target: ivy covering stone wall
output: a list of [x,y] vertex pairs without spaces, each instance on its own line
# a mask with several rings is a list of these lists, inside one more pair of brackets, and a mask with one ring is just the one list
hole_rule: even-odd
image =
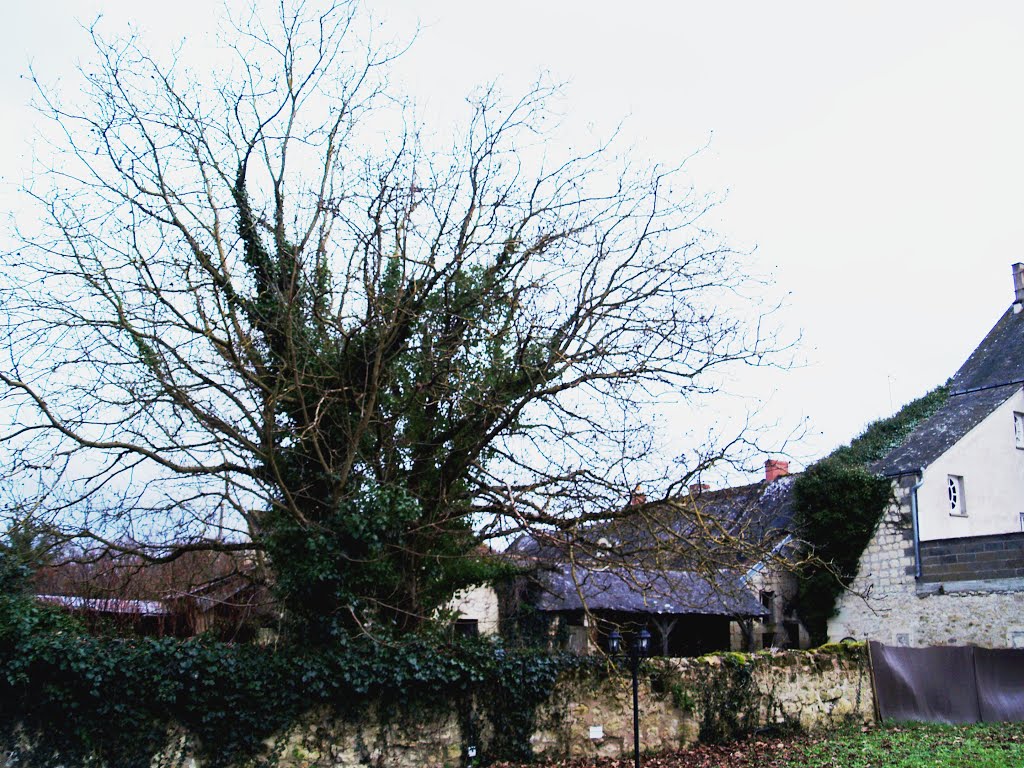
[[[517,757],[624,756],[632,752],[631,692],[628,672],[600,663],[566,668],[544,701],[536,709],[509,691],[543,690],[543,680],[531,680],[530,666],[520,663],[507,667],[508,679],[496,687],[494,680],[481,678],[465,688],[458,686],[427,704],[389,696],[352,695],[353,706],[343,712],[320,703],[271,732],[260,731],[261,749],[230,753],[228,737],[218,750],[218,729],[229,735],[235,718],[245,713],[233,711],[227,698],[221,711],[205,712],[207,723],[169,724],[162,733],[162,745],[149,756],[149,765],[201,767],[226,764],[290,768],[353,768],[370,765],[380,768],[457,768],[486,765],[493,758],[517,752],[508,742],[521,729],[528,729]],[[661,752],[701,741],[724,741],[754,731],[823,728],[852,720],[871,721],[873,708],[866,658],[862,645],[845,645],[816,650],[717,655],[693,659],[662,659],[646,661],[641,672],[642,748]],[[18,765],[35,766],[69,764],[55,753],[44,732],[10,727],[5,733],[4,753],[15,756]],[[113,753],[97,749],[94,765],[119,765]],[[107,734],[117,732],[117,718],[110,721]],[[98,748],[104,733],[96,733],[93,746]],[[96,707],[85,697],[80,705]]]
[[[725,742],[754,732],[813,731],[852,721],[871,722],[875,714],[867,657],[864,644],[827,645],[817,650],[718,654],[692,659],[657,659],[646,661],[640,680],[641,748],[656,751],[676,749],[698,742]],[[612,674],[583,670],[562,676],[551,698],[538,709],[537,729],[531,739],[534,755],[557,758],[574,756],[621,757],[632,753],[632,695],[628,673]]]
[[838,598],[857,576],[860,560],[885,513],[893,501],[892,481],[877,474],[869,467],[904,442],[917,426],[946,402],[948,391],[948,383],[907,404],[891,417],[871,423],[861,435],[811,466],[796,479],[794,486],[795,511],[802,539],[808,544],[811,557],[799,572],[799,613],[810,634],[812,643],[821,644],[828,640],[828,621],[836,614]]

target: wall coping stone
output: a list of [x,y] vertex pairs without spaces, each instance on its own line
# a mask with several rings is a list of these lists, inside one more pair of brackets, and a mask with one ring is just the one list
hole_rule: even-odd
[[934,583],[918,583],[916,588],[917,596],[922,597],[944,594],[967,593],[1004,593],[1024,591],[1024,577],[1014,577],[1001,579],[949,581]]

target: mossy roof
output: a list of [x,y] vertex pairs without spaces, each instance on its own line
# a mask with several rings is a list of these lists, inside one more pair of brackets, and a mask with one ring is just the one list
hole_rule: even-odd
[[905,441],[872,466],[874,470],[889,477],[915,473],[933,462],[1019,390],[1024,382],[1024,312],[1015,312],[1011,305],[949,382],[949,396],[943,405],[914,429]]

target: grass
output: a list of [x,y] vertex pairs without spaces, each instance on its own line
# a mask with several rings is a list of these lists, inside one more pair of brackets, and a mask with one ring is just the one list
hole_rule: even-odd
[[[825,734],[782,737],[755,736],[742,741],[719,745],[698,745],[676,752],[645,756],[641,764],[646,768],[1024,768],[1024,723],[948,726],[917,724],[889,725],[882,727],[847,727]],[[569,760],[550,760],[532,764],[536,768],[632,768],[633,762],[629,757],[617,759],[605,758],[576,758]],[[491,768],[525,768],[509,763],[497,763]]]
[[917,768],[933,767],[996,768],[1018,768],[1024,765],[1024,723],[962,726],[947,726],[915,724],[868,729],[845,729],[824,737],[813,739],[803,746],[802,755],[792,754],[780,765],[807,768]]

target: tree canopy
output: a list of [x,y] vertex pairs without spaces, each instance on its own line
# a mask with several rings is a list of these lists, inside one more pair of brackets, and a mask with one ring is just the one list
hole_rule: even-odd
[[[159,57],[134,37],[110,39],[92,28],[95,56],[80,69],[80,94],[60,93],[38,83],[38,110],[52,141],[28,190],[37,218],[20,220],[0,290],[5,510],[63,534],[165,560],[201,548],[249,551],[268,558],[276,580],[297,613],[330,617],[347,631],[369,622],[411,626],[483,571],[474,549],[481,541],[540,526],[562,530],[639,510],[622,505],[627,462],[642,448],[648,424],[628,417],[638,394],[701,393],[709,370],[734,362],[758,363],[771,349],[759,326],[721,308],[744,281],[738,258],[701,225],[710,202],[690,189],[679,169],[637,164],[606,143],[575,154],[554,143],[545,128],[556,89],[542,83],[513,101],[487,86],[469,98],[469,120],[445,148],[437,148],[386,80],[396,49],[373,46],[358,5],[298,3],[233,18],[222,55],[204,71],[182,53]],[[667,495],[698,470],[694,464],[663,483]]]

